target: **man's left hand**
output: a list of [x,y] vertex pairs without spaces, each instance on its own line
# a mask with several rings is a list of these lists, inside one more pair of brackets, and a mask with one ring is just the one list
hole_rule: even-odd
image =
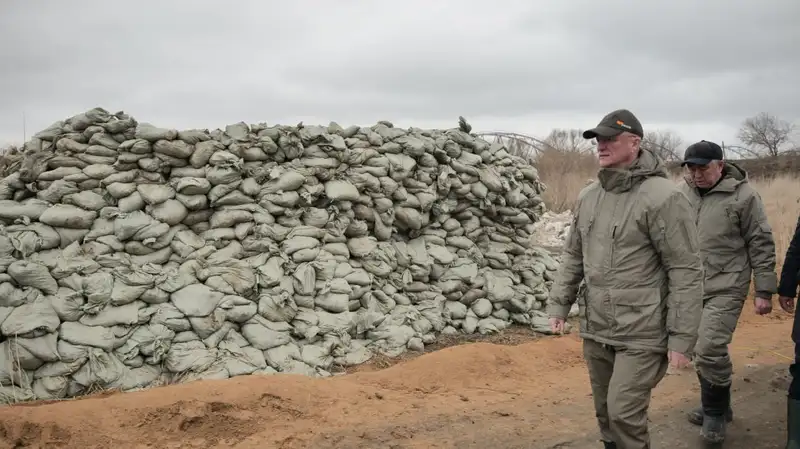
[[755,309],[755,313],[759,315],[765,315],[771,313],[772,309],[772,302],[771,298],[755,297],[754,303]]

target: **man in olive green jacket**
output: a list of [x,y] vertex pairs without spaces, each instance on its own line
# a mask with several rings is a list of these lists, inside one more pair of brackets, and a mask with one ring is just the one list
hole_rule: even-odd
[[[548,310],[552,331],[562,333],[565,319],[572,304],[577,300],[580,312],[580,334],[584,341],[584,354],[589,372],[597,419],[605,447],[617,449],[648,449],[650,445],[647,416],[652,389],[663,379],[670,361],[675,368],[687,367],[696,341],[702,310],[702,271],[695,220],[688,199],[668,177],[662,161],[653,153],[640,147],[643,131],[641,123],[630,111],[622,109],[610,113],[593,129],[584,132],[584,138],[597,140],[598,157],[601,168],[598,179],[580,192],[562,257],[559,275],[551,290]],[[580,280],[585,280],[585,295],[576,298]]]
[[711,443],[723,442],[726,431],[726,421],[732,420],[730,401],[732,366],[728,349],[750,287],[751,277],[755,280],[755,310],[757,314],[766,314],[772,311],[771,297],[777,292],[775,244],[761,198],[748,182],[746,171],[734,163],[723,161],[723,150],[715,143],[703,140],[687,147],[682,165],[687,167],[689,172],[681,186],[682,190],[692,204],[696,216],[701,255],[704,267],[704,282],[703,313],[695,353],[694,365],[697,370],[701,388],[701,407],[689,413],[689,422],[703,426],[702,434]]

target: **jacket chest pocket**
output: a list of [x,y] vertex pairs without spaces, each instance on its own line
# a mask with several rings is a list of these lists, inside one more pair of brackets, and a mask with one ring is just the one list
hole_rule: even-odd
[[[737,274],[744,270],[748,260],[745,250],[746,245],[742,235],[741,227],[742,219],[739,213],[732,204],[721,205],[713,214],[705,215],[703,226],[704,231],[701,236],[704,249],[702,256],[706,275],[714,277],[722,273],[732,273]],[[720,282],[733,282],[733,278],[729,280]]]
[[585,255],[591,254],[594,248],[593,239],[592,231],[594,223],[594,218],[592,215],[587,221],[583,223],[578,222],[574,225],[578,228],[576,230],[579,234],[581,239],[582,249],[584,256],[584,260],[590,259]]
[[729,234],[737,236],[741,236],[741,218],[736,210],[731,206],[725,206],[724,211],[725,218],[727,221],[725,222],[729,230]]
[[585,271],[585,277],[588,283],[594,285],[607,285],[615,270],[616,262],[616,256],[619,251],[622,227],[616,221],[598,220],[591,218],[581,229],[581,236],[583,243],[583,259]]
[[608,241],[609,243],[607,253],[607,266],[612,270],[615,266],[615,251],[619,244],[618,240],[621,229],[619,225],[615,223],[612,223],[609,237]]
[[587,284],[592,285],[600,285],[602,282],[604,267],[606,263],[605,257],[609,242],[603,236],[598,228],[594,217],[590,217],[587,221],[579,225],[579,229],[582,241],[583,260],[584,268],[584,277]]
[[741,233],[741,218],[734,205],[726,203],[716,203],[704,202],[698,213],[698,230],[700,234],[701,241],[709,243],[715,240],[721,240],[714,244],[720,244],[724,240],[734,237],[739,237]]

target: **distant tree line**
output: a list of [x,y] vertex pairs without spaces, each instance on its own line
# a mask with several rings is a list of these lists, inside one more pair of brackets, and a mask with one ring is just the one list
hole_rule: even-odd
[[[798,126],[769,113],[762,112],[743,120],[737,132],[738,144],[731,145],[724,142],[716,142],[723,146],[728,157],[743,158],[753,158],[776,157],[783,153],[794,152],[800,153],[800,147],[794,139],[794,133],[798,130]],[[584,153],[594,151],[595,142],[583,139],[581,129],[568,129],[558,128],[552,130],[546,137],[542,138],[522,134],[506,132],[497,132],[479,133],[480,136],[493,138],[504,143],[511,152],[532,160],[541,152]],[[646,132],[641,145],[651,150],[668,162],[674,162],[682,159],[684,150],[690,143],[685,142],[674,130],[662,129]]]

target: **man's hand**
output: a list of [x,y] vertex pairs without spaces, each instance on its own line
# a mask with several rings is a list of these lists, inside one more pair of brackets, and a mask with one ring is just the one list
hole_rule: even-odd
[[563,334],[564,330],[565,318],[550,317],[549,321],[551,329],[554,334]]
[[787,312],[788,313],[792,313],[794,310],[795,305],[794,303],[795,299],[792,297],[783,296],[779,296],[779,303],[783,310]]
[[690,362],[689,358],[684,354],[674,351],[669,351],[668,355],[668,359],[671,367],[675,369],[684,369],[689,366]]
[[772,302],[770,298],[756,297],[754,301],[755,313],[759,315],[765,315],[771,313],[772,309]]

